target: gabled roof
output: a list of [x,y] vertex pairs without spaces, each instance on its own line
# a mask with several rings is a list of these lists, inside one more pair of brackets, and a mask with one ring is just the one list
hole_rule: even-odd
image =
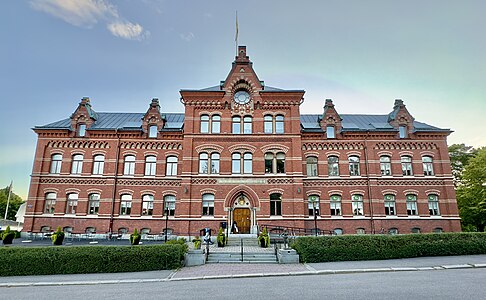
[[[117,113],[97,112],[97,119],[89,129],[90,130],[99,130],[122,129],[128,130],[133,129],[137,130],[141,128],[142,124],[142,119],[145,114],[143,113]],[[162,115],[166,120],[165,127],[161,130],[179,130],[183,128],[184,113],[166,113]],[[33,129],[71,129],[71,120],[68,118],[56,122],[41,126],[37,126]]]
[[[393,128],[388,122],[389,115],[374,115],[352,114],[340,114],[342,121],[342,132],[359,131],[397,131],[397,129]],[[301,115],[300,119],[301,121],[301,125],[304,131],[322,131],[322,130],[319,124],[319,118],[323,115],[317,114],[313,114],[309,115]],[[414,132],[426,131],[445,132],[449,132],[449,129],[443,129],[420,122],[414,121]]]

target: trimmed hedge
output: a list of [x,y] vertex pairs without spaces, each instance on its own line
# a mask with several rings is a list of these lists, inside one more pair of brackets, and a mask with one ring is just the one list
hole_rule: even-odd
[[383,235],[350,235],[338,236],[304,237],[297,238],[292,244],[292,248],[296,250],[300,256],[300,261],[307,263],[338,261],[373,260],[405,258],[427,256],[465,255],[478,254],[486,254],[486,233],[440,233],[436,234]]
[[148,245],[143,247],[137,246],[88,246],[66,247],[0,247],[0,276],[38,275],[67,274],[130,272],[181,268],[184,255],[187,251],[187,245]]

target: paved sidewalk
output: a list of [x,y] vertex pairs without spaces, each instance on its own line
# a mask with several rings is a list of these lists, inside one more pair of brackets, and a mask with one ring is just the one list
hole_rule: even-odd
[[68,275],[53,275],[0,277],[0,288],[5,287],[40,286],[73,285],[116,284],[127,283],[159,282],[224,278],[260,277],[267,276],[280,276],[341,274],[350,273],[377,272],[420,271],[443,271],[449,269],[486,268],[486,255],[471,255],[469,256],[458,256],[426,257],[388,260],[334,262],[305,264],[208,264],[201,266],[187,267],[174,271],[169,270],[127,273],[76,274]]

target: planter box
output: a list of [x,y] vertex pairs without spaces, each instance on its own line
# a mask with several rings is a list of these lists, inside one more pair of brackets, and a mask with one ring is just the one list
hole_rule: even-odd
[[189,250],[185,255],[184,263],[186,267],[189,266],[193,266],[204,265],[205,263],[205,257],[203,249],[195,249],[193,250]]

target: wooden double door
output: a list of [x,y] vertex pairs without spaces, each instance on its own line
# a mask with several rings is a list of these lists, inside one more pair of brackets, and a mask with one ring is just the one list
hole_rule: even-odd
[[238,233],[247,234],[251,233],[250,232],[251,220],[250,209],[248,208],[237,208],[233,210],[233,221],[236,222],[238,229]]

